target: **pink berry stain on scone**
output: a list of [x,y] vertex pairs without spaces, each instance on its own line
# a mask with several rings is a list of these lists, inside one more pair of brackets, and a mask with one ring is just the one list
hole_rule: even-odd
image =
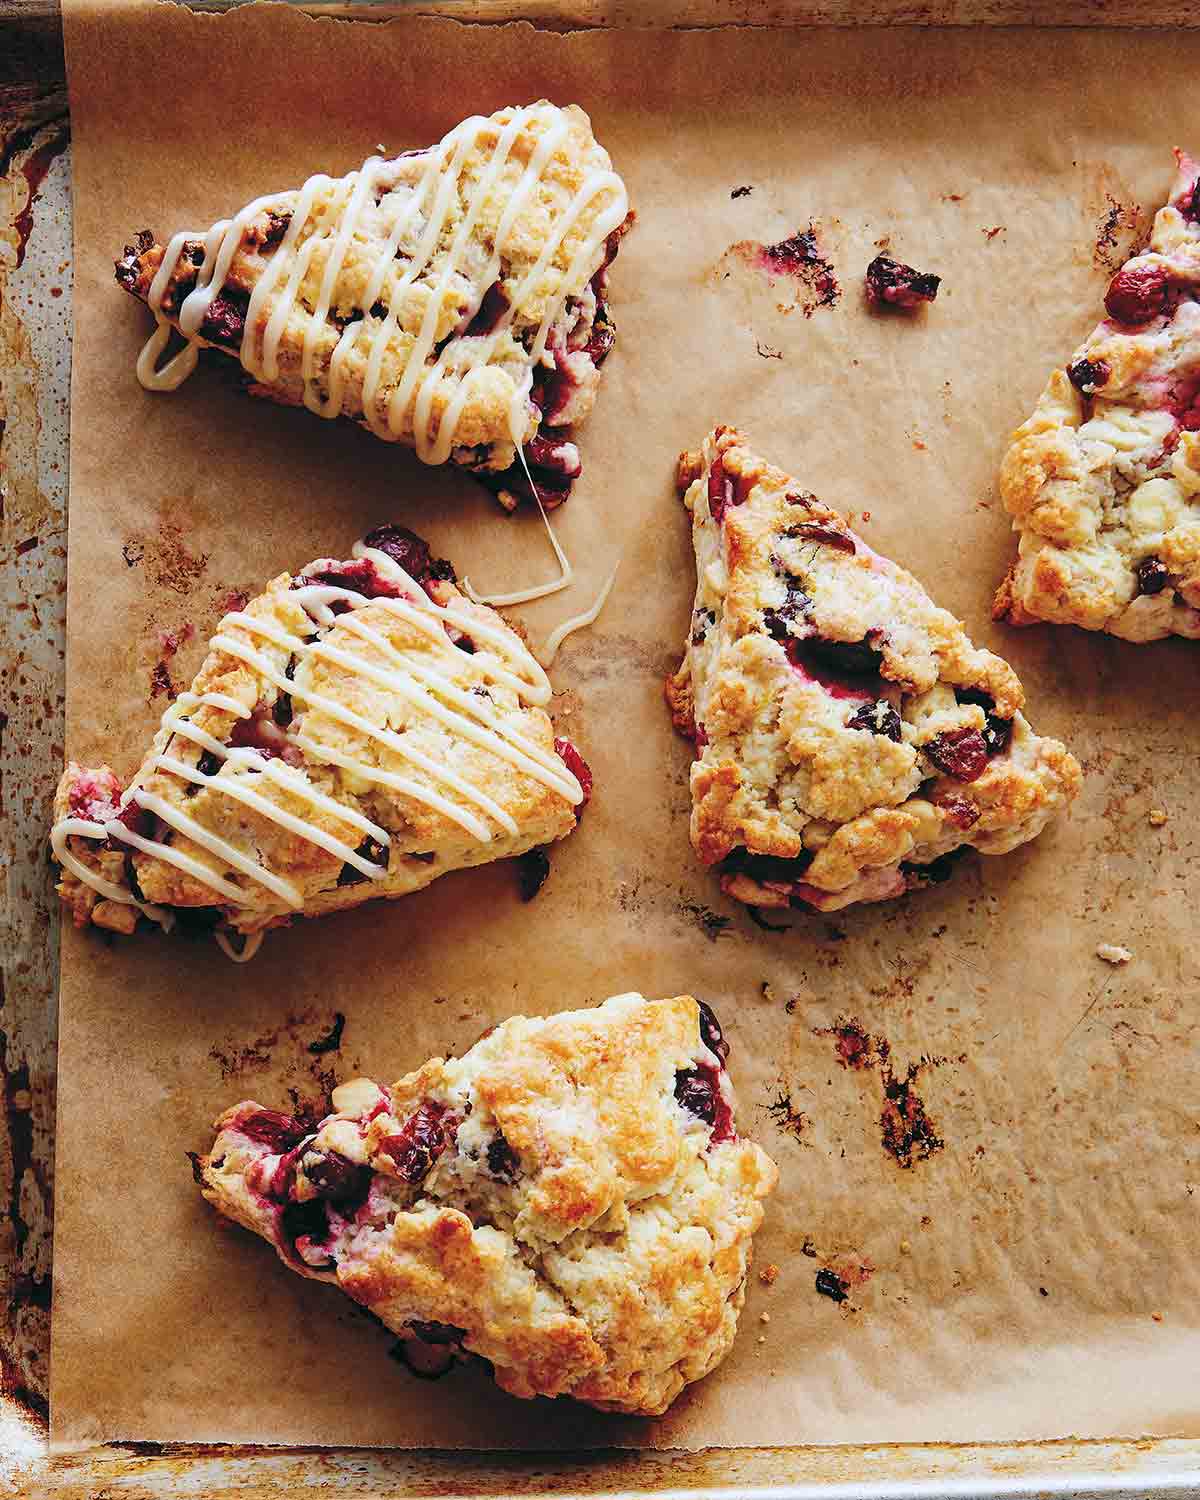
[[753,907],[800,907],[829,912],[854,903],[887,899],[946,879],[952,857],[966,847],[1000,854],[1035,836],[1078,790],[1080,767],[1058,742],[1037,737],[1022,716],[1023,693],[1010,666],[970,643],[958,622],[935,605],[915,578],[871,549],[834,510],[752,453],[733,429],[717,428],[699,453],[681,459],[679,483],[692,516],[698,585],[683,664],[666,686],[676,725],[693,741],[691,840],[704,864],[717,867],[725,893]]
[[[432,1060],[388,1089],[363,1078],[334,1090],[331,1113],[310,1123],[245,1101],[223,1114],[211,1153],[192,1162],[204,1196],[222,1213],[268,1240],[291,1270],[338,1285],[405,1340],[404,1363],[423,1377],[443,1373],[456,1359],[486,1359],[501,1387],[520,1397],[569,1395],[605,1409],[656,1414],[721,1359],[733,1340],[755,1230],[778,1173],[759,1147],[737,1136],[725,1038],[710,1008],[685,996],[657,1002],[625,994],[597,1008],[533,1021],[518,1017],[491,1028],[460,1058]],[[621,1314],[582,1289],[623,1286]]]
[[1167,204],[1157,213],[1148,248],[1115,272],[1104,295],[1106,317],[1062,369],[1054,371],[1032,416],[1018,429],[1002,464],[999,489],[1020,539],[1018,559],[997,594],[993,614],[1016,625],[1045,620],[1099,630],[1139,643],[1174,635],[1200,639],[1200,164],[1177,151],[1178,172]]

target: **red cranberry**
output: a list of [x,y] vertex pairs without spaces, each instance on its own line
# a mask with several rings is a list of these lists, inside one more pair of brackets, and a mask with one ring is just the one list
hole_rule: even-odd
[[733,502],[733,481],[725,475],[722,455],[718,453],[712,461],[709,472],[707,486],[710,513],[714,521],[718,524],[722,522],[726,507]]
[[227,286],[213,298],[206,311],[199,330],[200,336],[212,343],[231,349],[240,348],[249,300],[249,294]]
[[491,334],[496,328],[511,304],[500,282],[495,282],[487,289],[482,298],[478,309],[464,331],[464,337],[484,336]]
[[[359,857],[383,869],[388,868],[389,852],[386,846],[369,836],[354,850]],[[351,864],[345,863],[342,867],[336,884],[341,887],[357,884],[370,878]]]
[[502,1133],[498,1132],[488,1144],[486,1156],[488,1170],[491,1175],[501,1181],[510,1183],[514,1181],[520,1169],[519,1157]]
[[[294,579],[291,587],[298,588],[316,584],[340,588],[359,593],[368,598],[381,597],[398,597],[403,591],[400,585],[390,578],[384,577],[371,559],[363,558],[344,561],[329,559],[320,560],[313,570]],[[343,612],[350,607],[344,600],[330,605],[335,614]]]
[[985,725],[982,733],[989,756],[1003,753],[1007,748],[1011,739],[1013,724],[1011,719],[1002,718],[993,712],[995,706],[994,699],[982,690],[955,688],[956,701],[961,704],[969,704],[981,707],[985,714]]
[[883,661],[881,645],[886,638],[881,631],[871,630],[862,641],[856,642],[835,641],[817,637],[806,643],[806,653],[816,658],[818,662],[830,670],[847,675],[878,675]]
[[559,737],[554,740],[554,751],[563,761],[567,768],[576,778],[583,792],[583,800],[579,807],[587,805],[591,798],[593,786],[593,776],[589,766],[577,749],[569,739]]
[[1156,557],[1149,557],[1142,560],[1136,568],[1138,595],[1157,595],[1168,585],[1170,576],[1166,566]]
[[950,822],[963,831],[973,826],[981,816],[981,811],[977,805],[968,799],[957,794],[949,793],[938,798],[936,804]]
[[259,1144],[266,1146],[273,1155],[282,1154],[297,1145],[309,1132],[299,1120],[278,1112],[264,1110],[251,1115],[237,1123],[235,1127],[240,1133]]
[[711,1064],[701,1062],[693,1068],[677,1071],[675,1078],[675,1097],[682,1107],[711,1127],[713,1144],[734,1138],[732,1113],[721,1092],[719,1070]]
[[406,528],[389,524],[373,529],[364,538],[364,546],[381,551],[406,572],[413,580],[421,583],[430,571],[431,561],[429,546],[422,538]]
[[373,1174],[370,1167],[354,1163],[336,1151],[321,1153],[320,1158],[304,1160],[303,1173],[321,1198],[341,1203],[365,1198]]
[[[784,601],[778,607],[764,610],[764,625],[774,640],[783,641],[790,635],[801,635],[802,631],[792,628],[798,624],[802,625],[810,619],[812,603],[810,596],[800,587],[800,581],[793,575],[786,575],[787,590]],[[811,626],[802,632],[807,634]]]
[[912,267],[881,254],[875,257],[869,265],[866,274],[866,295],[871,306],[877,308],[892,306],[907,310],[913,309],[922,303],[935,301],[940,284],[940,278],[932,274],[918,272]]
[[938,769],[964,783],[973,781],[982,775],[987,766],[988,754],[987,745],[981,732],[970,727],[943,732],[923,747],[926,755]]
[[616,331],[608,312],[607,305],[602,299],[598,299],[590,335],[584,348],[595,367],[600,368],[615,344]]
[[539,433],[530,440],[524,450],[527,461],[532,469],[561,475],[567,479],[578,478],[582,471],[578,450],[575,444],[565,440],[551,438]]
[[275,720],[272,710],[260,703],[250,718],[238,720],[231,731],[228,742],[231,748],[254,748],[267,758],[280,757],[293,764],[298,763],[303,757]]
[[456,1122],[446,1122],[446,1106],[427,1100],[406,1120],[400,1132],[381,1141],[380,1150],[391,1158],[401,1179],[412,1185],[422,1182],[456,1133]]
[[848,728],[860,731],[866,731],[889,739],[897,743],[902,741],[901,719],[894,707],[883,699],[873,703],[865,704],[853,713],[847,721]]
[[220,771],[221,761],[218,756],[208,750],[204,750],[198,759],[197,768],[201,774],[209,776],[215,775]]
[[807,522],[788,528],[784,535],[829,546],[852,555],[856,553],[856,545],[854,539],[847,533],[831,525],[817,522]]
[[280,1232],[284,1243],[296,1259],[313,1269],[332,1270],[337,1263],[331,1258],[318,1266],[313,1266],[301,1253],[305,1241],[312,1246],[320,1246],[328,1240],[330,1232],[328,1213],[324,1201],[319,1198],[285,1204],[280,1215]]
[[1090,395],[1107,383],[1111,375],[1111,368],[1105,360],[1094,360],[1080,359],[1068,367],[1068,376],[1072,384],[1083,394]]
[[1163,266],[1154,263],[1146,265],[1131,264],[1122,268],[1112,279],[1105,297],[1106,310],[1114,320],[1129,325],[1143,324],[1166,310],[1168,293],[1168,273]]
[[729,1046],[723,1035],[723,1031],[712,1009],[703,1001],[697,1001],[699,1009],[699,1025],[701,1038],[705,1046],[725,1064],[729,1053]]

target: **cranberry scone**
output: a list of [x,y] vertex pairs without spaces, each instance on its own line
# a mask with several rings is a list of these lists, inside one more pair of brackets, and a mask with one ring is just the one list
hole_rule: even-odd
[[969,846],[991,855],[1006,852],[1034,837],[1079,790],[1080,766],[1059,742],[1035,735],[1021,713],[1024,692],[1010,665],[972,644],[958,621],[935,605],[915,577],[871,549],[834,510],[753,453],[733,428],[718,427],[699,451],[681,456],[678,479],[692,522],[699,582],[684,660],[665,686],[676,726],[693,741],[691,842],[704,864],[719,867],[723,891],[750,906],[837,909],[859,902],[882,900],[946,877],[950,856]]
[[[57,790],[51,849],[63,872],[58,891],[77,922],[130,933],[143,915],[168,929],[188,915],[210,926],[230,956],[250,956],[267,928],[357,905],[375,896],[404,896],[452,870],[526,852],[571,833],[592,785],[589,770],[573,744],[555,736],[544,707],[552,694],[545,673],[518,636],[492,609],[471,602],[457,588],[453,570],[412,533],[390,525],[370,533],[347,561],[325,558],[272,580],[260,596],[222,618],[193,686],[170,704],[140,769],[126,789],[112,770],[68,764]],[[229,939],[234,933],[247,940],[239,955]]]
[[1128,260],[1112,279],[1105,297],[1106,316],[1065,367],[1054,371],[1031,417],[1016,432],[1001,467],[1000,492],[1019,537],[1019,556],[996,596],[994,614],[1016,625],[1047,621],[1104,631],[1137,644],[1173,635],[1200,639],[1200,163],[1177,151],[1178,172],[1167,203],[1156,215],[1148,249]]
[[608,1411],[662,1414],[685,1386],[709,1373],[732,1347],[763,1199],[777,1183],[777,1168],[760,1147],[736,1135],[725,1039],[710,1009],[687,995],[658,1001],[624,993],[596,1007],[540,1019],[514,1018],[492,1029],[460,1058],[435,1058],[388,1088],[361,1079],[333,1090],[331,1115],[312,1124],[243,1101],[220,1117],[212,1152],[194,1163],[203,1195],[219,1212],[270,1241],[285,1264],[304,1276],[338,1285],[407,1342],[413,1368],[431,1374],[470,1354],[489,1361],[498,1385],[517,1397],[566,1395]]
[[[473,471],[511,510],[523,496],[551,506],[564,500],[580,470],[578,451],[562,431],[588,414],[615,334],[607,303],[608,269],[630,216],[627,193],[582,109],[541,102],[463,121],[435,146],[387,159],[375,157],[340,179],[317,173],[296,190],[267,193],[206,232],[181,231],[164,246],[144,230],[116,264],[117,281],[151,308],[158,324],[138,363],[138,377],[149,390],[174,389],[194,370],[200,348],[211,347],[240,359],[253,393],[330,418],[350,417],[384,440],[408,444],[426,464],[453,462]],[[160,366],[172,329],[187,340],[183,350]]]

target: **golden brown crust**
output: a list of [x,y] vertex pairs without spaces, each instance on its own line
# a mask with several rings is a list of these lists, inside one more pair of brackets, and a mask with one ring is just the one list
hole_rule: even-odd
[[[593,1010],[504,1022],[458,1059],[434,1059],[387,1090],[362,1080],[334,1093],[337,1112],[312,1129],[265,1140],[254,1138],[262,1106],[246,1101],[222,1115],[213,1149],[199,1164],[203,1194],[219,1211],[270,1240],[293,1270],[336,1283],[403,1337],[444,1339],[491,1362],[498,1384],[516,1396],[565,1395],[611,1410],[655,1415],[723,1358],[733,1341],[755,1232],[778,1171],[759,1147],[732,1134],[732,1092],[720,1058],[702,1040],[698,1003],[686,995],[656,1002],[624,994]],[[356,1202],[343,1192],[304,1242],[291,1241],[282,1215],[285,1205],[324,1197],[331,1158],[362,1174]],[[700,1069],[713,1081],[714,1119],[706,1121],[681,1103],[679,1078]],[[405,1148],[418,1118],[437,1120],[437,1146],[417,1159]]]
[[1079,788],[1079,766],[1058,742],[1035,737],[1021,713],[1025,696],[1014,671],[1004,660],[971,644],[960,623],[936,606],[913,576],[872,551],[837,512],[750,450],[736,430],[719,426],[699,454],[684,454],[678,470],[692,521],[699,583],[685,658],[665,688],[676,726],[698,742],[692,774],[692,844],[705,864],[725,862],[722,885],[729,895],[756,905],[810,905],[826,911],[854,901],[884,899],[924,880],[933,863],[963,845],[1000,853],[1036,835]]
[[1063,368],[1053,371],[1033,413],[1014,434],[1000,470],[1000,494],[1020,537],[1018,558],[996,594],[993,615],[1015,625],[1047,621],[1101,630],[1138,643],[1173,635],[1200,638],[1200,348],[1200,166],[1178,152],[1179,170],[1167,205],[1157,214],[1148,251],[1131,258],[1109,285],[1108,315]]

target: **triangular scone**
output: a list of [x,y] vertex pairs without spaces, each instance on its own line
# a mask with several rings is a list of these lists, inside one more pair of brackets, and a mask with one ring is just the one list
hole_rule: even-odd
[[1001,467],[1000,492],[1020,539],[1018,559],[996,595],[994,614],[1016,625],[1047,621],[1103,631],[1139,643],[1173,635],[1200,639],[1200,164],[1177,151],[1178,171],[1168,202],[1156,215],[1148,251],[1131,258],[1112,279],[1105,298],[1107,316],[1066,366],[1053,372],[1032,416],[1017,430]]
[[[435,146],[387,160],[373,156],[358,170],[336,179],[318,173],[297,190],[266,194],[207,232],[179,232],[164,246],[144,230],[117,263],[117,280],[154,310],[159,325],[138,363],[139,378],[150,389],[173,389],[193,370],[200,346],[238,356],[257,394],[328,417],[347,416],[386,440],[407,443],[427,463],[455,462],[475,472],[510,508],[534,486],[547,507],[565,499],[579,470],[579,454],[561,430],[588,415],[615,333],[606,302],[607,272],[629,215],[627,193],[581,109],[542,102],[464,121]],[[171,327],[190,341],[180,354],[159,368]]]
[[450,564],[432,560],[425,542],[398,527],[382,527],[355,546],[352,560],[322,559],[271,581],[264,593],[222,619],[196,681],[167,710],[150,751],[127,792],[112,771],[68,764],[57,791],[52,846],[64,874],[57,889],[77,920],[129,933],[143,914],[170,927],[178,909],[201,908],[227,949],[229,931],[250,939],[298,914],[313,916],[416,890],[447,871],[522,853],[571,833],[592,781],[586,765],[569,741],[556,739],[543,706],[552,694],[544,672],[520,639],[492,609],[474,604],[457,589]]
[[246,1101],[223,1114],[211,1153],[194,1164],[203,1194],[219,1211],[271,1242],[286,1265],[308,1277],[336,1284],[403,1338],[413,1368],[430,1375],[471,1354],[489,1361],[499,1386],[518,1397],[567,1395],[607,1410],[656,1415],[721,1361],[732,1346],[763,1200],[777,1182],[777,1168],[760,1148],[736,1135],[724,1040],[712,1012],[688,996],[652,1001],[625,993],[595,1008],[539,1019],[513,1018],[488,1032],[460,1058],[435,1058],[388,1089],[362,1079],[333,1090],[333,1114],[311,1124]]
[[949,856],[966,846],[1001,854],[1034,837],[1079,790],[1080,766],[1059,742],[1036,736],[1022,715],[1023,689],[1009,664],[973,646],[957,620],[937,606],[913,576],[874,552],[831,508],[749,450],[735,430],[722,427],[680,461],[679,483],[692,518],[698,586],[685,657],[666,689],[677,727],[693,740],[691,841],[704,864],[720,866],[722,890],[751,906],[837,909],[856,902],[881,900],[945,876]]

